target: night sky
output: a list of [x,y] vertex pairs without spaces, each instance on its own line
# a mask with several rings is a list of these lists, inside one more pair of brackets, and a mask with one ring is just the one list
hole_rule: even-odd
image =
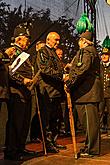
[[[96,20],[96,24],[97,30],[96,28],[97,34],[97,39],[101,41],[107,36],[105,35],[110,35],[110,6],[106,4],[105,0],[97,0],[96,7],[96,14],[97,18]],[[44,9],[44,10],[49,7],[50,9],[51,7],[51,15],[52,13],[51,17],[53,18],[57,17],[56,18],[60,17],[63,11],[64,5],[63,7],[64,3],[64,0],[56,0],[52,1],[48,0],[44,1],[45,0],[28,0],[26,1],[27,3],[27,7],[32,6],[36,12],[36,10],[39,10]],[[11,5],[11,8],[17,7],[21,4],[22,4],[24,8],[25,4],[25,0],[2,0],[5,2]],[[68,15],[68,17],[70,12],[70,18],[72,14],[74,14],[74,12],[73,12],[75,7],[74,6],[74,5],[70,7],[69,5],[71,4],[72,0],[68,0],[68,1],[65,0],[65,4],[67,1],[67,7],[69,6]],[[54,5],[50,5],[50,3],[48,3],[48,1],[52,3],[53,1],[54,3]],[[47,2],[47,4],[43,6],[44,2]],[[83,1],[84,0],[81,0],[81,6]],[[55,10],[58,8],[58,11]],[[80,8],[80,12],[81,14],[81,10]],[[55,7],[56,4],[56,9]],[[83,10],[83,5],[82,8]],[[79,16],[80,18],[80,13]],[[53,8],[54,6],[54,10]],[[67,13],[66,14],[67,16]]]

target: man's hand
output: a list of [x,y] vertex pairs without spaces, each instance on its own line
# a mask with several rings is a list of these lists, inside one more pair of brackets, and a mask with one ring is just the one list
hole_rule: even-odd
[[64,85],[64,89],[67,94],[69,91],[69,89],[66,84],[66,81],[69,80],[69,74],[63,74]]
[[69,81],[69,74],[63,74],[63,79],[65,83],[68,79]]
[[32,82],[32,80],[27,78],[24,78],[24,82],[23,80],[24,84],[24,85],[29,86]]
[[69,71],[72,66],[72,64],[71,63],[67,63],[65,67],[64,66],[64,71]]
[[64,89],[66,93],[69,93],[70,91],[66,84],[64,84]]

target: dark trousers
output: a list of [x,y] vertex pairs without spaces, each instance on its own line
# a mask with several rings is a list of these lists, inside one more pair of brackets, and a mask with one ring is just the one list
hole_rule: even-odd
[[39,97],[39,103],[41,116],[44,133],[45,139],[45,141],[48,146],[48,142],[49,143],[53,141],[56,140],[56,139],[58,135],[58,108],[60,103],[59,102],[59,98],[55,98],[51,99],[47,97],[49,96],[45,95],[43,95]]
[[99,123],[98,108],[98,104],[96,103],[86,103],[88,104],[84,104],[76,105],[76,106],[78,113],[78,115],[80,122],[82,126],[86,131],[86,138],[85,145],[87,148],[89,153],[98,154],[100,154],[100,134]]
[[30,96],[30,100],[24,100],[20,98],[18,94],[11,94],[8,105],[8,120],[6,126],[6,143],[5,141],[6,148],[5,153],[8,154],[16,154],[23,151],[25,147],[25,144],[29,129],[31,114],[31,98]]
[[99,107],[100,121],[100,126],[105,125],[106,125],[108,130],[108,134],[110,134],[110,98],[104,98],[104,101],[100,102]]
[[31,123],[30,134],[30,139],[32,140],[36,139],[35,140],[38,138],[42,139],[41,132],[40,123],[39,119],[38,112],[36,112],[32,119]]

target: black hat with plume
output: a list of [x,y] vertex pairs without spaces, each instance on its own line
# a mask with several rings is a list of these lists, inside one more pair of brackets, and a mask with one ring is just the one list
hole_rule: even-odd
[[85,38],[90,41],[92,41],[93,37],[93,33],[94,29],[92,24],[87,16],[87,15],[88,14],[84,13],[77,22],[76,27],[77,32],[80,34],[80,38]]
[[103,49],[102,50],[102,54],[110,54],[110,39],[108,35],[107,35],[102,44]]
[[76,30],[77,30],[79,34],[83,33],[87,31],[92,32],[94,31],[93,25],[92,24],[87,16],[87,14],[85,13],[83,14],[82,14],[80,18],[77,22],[76,26]]
[[29,38],[31,38],[30,30],[32,25],[30,22],[27,22],[20,24],[15,27],[14,32],[12,39],[13,41],[16,37],[21,36],[25,36]]

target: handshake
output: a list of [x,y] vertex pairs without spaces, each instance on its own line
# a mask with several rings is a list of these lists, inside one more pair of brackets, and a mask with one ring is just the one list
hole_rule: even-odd
[[64,87],[65,92],[68,93],[69,92],[69,88],[67,86],[67,84],[66,84],[69,79],[69,74],[63,74]]
[[65,67],[64,68],[63,80],[65,84],[67,80],[68,82],[69,78],[69,72],[72,66],[72,63],[67,63]]
[[69,81],[69,74],[63,74],[63,80],[65,84],[68,79]]
[[72,64],[71,63],[67,63],[65,67],[64,68],[64,72],[69,73],[70,69],[72,66]]

